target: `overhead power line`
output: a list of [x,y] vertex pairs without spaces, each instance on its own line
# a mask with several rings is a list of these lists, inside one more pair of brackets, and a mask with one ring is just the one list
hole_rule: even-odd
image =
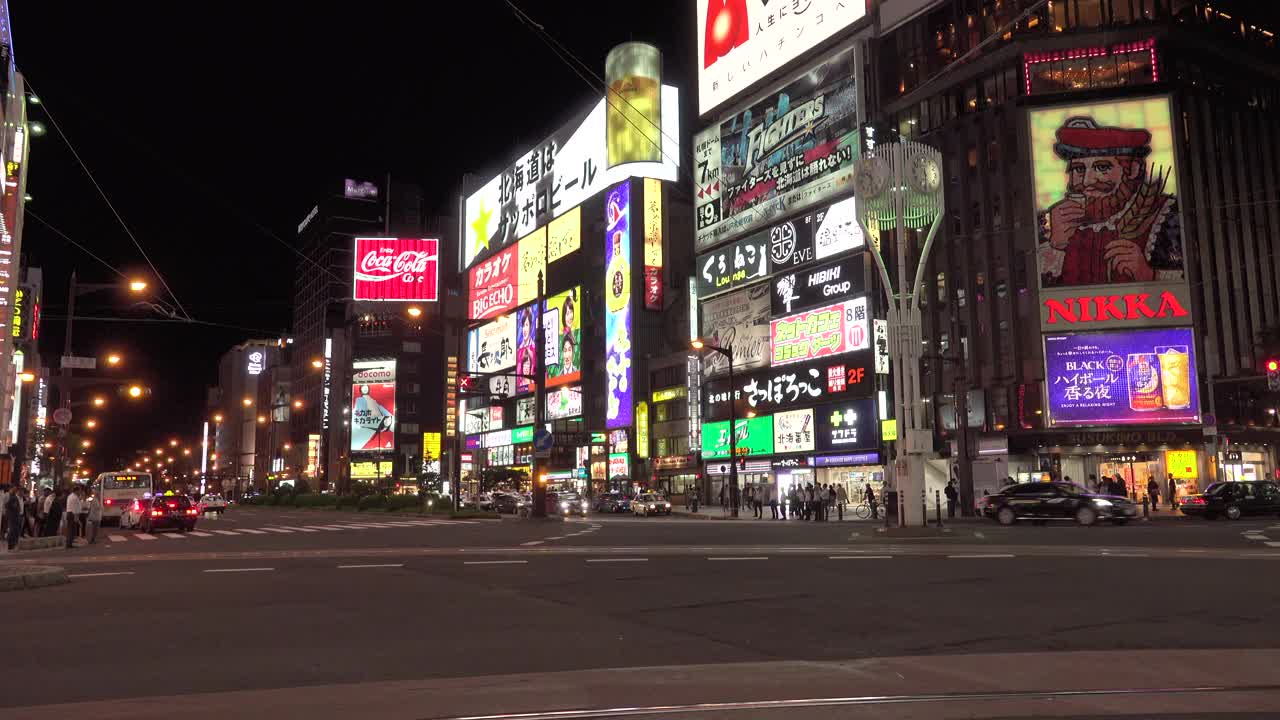
[[50,230],[103,265],[122,278],[128,279],[119,269],[71,238],[62,231],[47,221],[42,218],[28,207],[24,208],[24,214],[33,218]]

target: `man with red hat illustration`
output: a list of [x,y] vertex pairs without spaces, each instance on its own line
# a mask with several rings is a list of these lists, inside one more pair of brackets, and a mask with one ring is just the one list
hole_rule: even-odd
[[1039,216],[1039,263],[1044,287],[1178,280],[1184,277],[1184,262],[1176,197],[1165,192],[1169,169],[1149,169],[1145,158],[1151,153],[1151,134],[1148,130],[1099,126],[1091,117],[1071,117],[1056,132],[1055,154],[1066,162],[1067,190],[1064,197]]

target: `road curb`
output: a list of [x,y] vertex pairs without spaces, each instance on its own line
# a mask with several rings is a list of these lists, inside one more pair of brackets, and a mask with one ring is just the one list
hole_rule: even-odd
[[65,584],[69,582],[65,569],[61,567],[51,566],[24,566],[4,569],[0,567],[0,591],[26,590]]

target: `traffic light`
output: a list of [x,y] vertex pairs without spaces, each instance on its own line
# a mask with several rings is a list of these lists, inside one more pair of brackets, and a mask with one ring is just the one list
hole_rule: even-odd
[[1266,361],[1268,389],[1272,391],[1280,390],[1280,360],[1272,358]]

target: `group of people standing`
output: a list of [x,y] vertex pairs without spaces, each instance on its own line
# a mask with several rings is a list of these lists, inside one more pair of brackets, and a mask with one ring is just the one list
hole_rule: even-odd
[[[776,483],[762,484],[747,484],[742,491],[743,506],[752,510],[754,518],[763,519],[765,506],[769,508],[771,519],[795,519],[819,521],[829,520],[834,513],[837,520],[842,520],[846,506],[850,501],[849,494],[844,485],[833,483],[826,484],[820,483],[798,484],[792,486],[781,497]],[[878,505],[875,492],[868,482],[864,492],[866,502],[870,507],[873,518],[878,518]],[[731,502],[726,485],[721,487],[720,502],[723,511],[728,512]]]
[[[1105,475],[1100,479],[1093,475],[1089,475],[1088,488],[1091,492],[1124,497],[1132,497],[1135,501],[1139,499],[1137,486],[1131,496],[1127,485],[1122,476],[1118,475],[1111,477]],[[1161,498],[1161,486],[1154,476],[1149,476],[1146,485],[1146,499],[1153,512],[1158,512]],[[1176,478],[1171,474],[1167,480],[1164,498],[1170,509],[1178,509],[1178,488]]]
[[33,494],[27,488],[16,485],[0,486],[0,536],[4,536],[9,550],[14,550],[22,536],[35,537],[65,536],[67,549],[73,548],[76,537],[85,539],[90,545],[96,542],[97,530],[101,523],[103,509],[99,499],[91,496],[83,486],[77,486],[68,491],[45,488]]

